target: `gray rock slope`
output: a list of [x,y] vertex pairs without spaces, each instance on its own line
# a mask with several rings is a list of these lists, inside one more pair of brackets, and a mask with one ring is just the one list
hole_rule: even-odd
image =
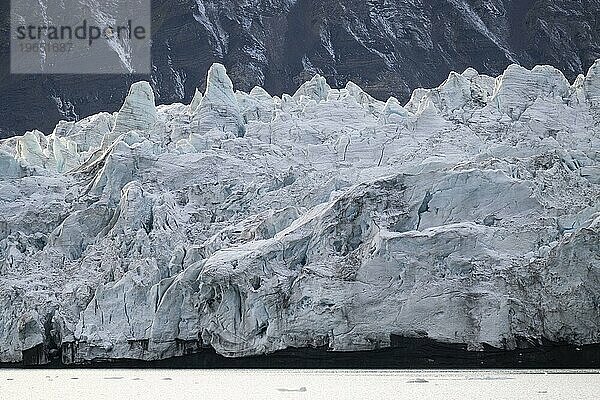
[[131,83],[137,80],[148,80],[154,89],[158,103],[189,102],[211,64],[217,62],[224,64],[237,88],[249,92],[254,85],[260,85],[273,94],[290,93],[317,72],[333,87],[343,88],[349,80],[358,84],[370,95],[384,100],[392,95],[406,102],[414,88],[438,86],[452,70],[460,71],[470,66],[485,74],[497,76],[512,62],[531,68],[537,64],[548,64],[560,69],[571,82],[580,74],[585,72],[600,55],[600,0],[276,0],[153,0],[153,73],[151,77],[119,76],[29,76],[9,75],[9,1],[0,4],[0,54],[0,97],[8,99],[0,109],[0,138],[15,135],[35,128],[49,134],[59,119],[77,120],[101,111],[114,111],[119,108]]
[[223,65],[214,64],[209,71],[205,93],[197,92],[191,105],[155,106],[156,98],[147,81],[133,84],[119,113],[101,113],[77,122],[60,122],[49,136],[36,131],[0,141],[0,362],[44,363],[60,352],[64,363],[123,358],[157,360],[213,347],[219,354],[235,357],[263,354],[290,347],[324,347],[335,351],[375,349],[390,345],[390,335],[424,337],[479,349],[485,344],[509,350],[537,343],[544,339],[579,344],[600,343],[600,60],[572,84],[554,67],[538,66],[531,70],[512,64],[496,79],[470,69],[452,74],[437,88],[416,90],[405,106],[394,98],[379,102],[350,82],[342,89],[331,89],[319,74],[303,84],[294,95],[272,96],[260,87],[236,93]]

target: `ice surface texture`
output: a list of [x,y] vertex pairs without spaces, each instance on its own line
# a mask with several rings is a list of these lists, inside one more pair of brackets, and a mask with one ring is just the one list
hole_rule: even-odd
[[473,69],[451,74],[437,89],[417,89],[404,107],[395,98],[378,102],[351,82],[342,90],[331,89],[320,75],[303,84],[293,96],[272,97],[258,86],[248,93],[235,92],[223,66],[216,64],[209,71],[205,93],[197,93],[191,105],[175,104],[157,107],[149,83],[133,84],[119,113],[101,113],[77,122],[61,122],[49,136],[35,130],[0,142],[0,362],[44,363],[61,348],[64,363],[113,358],[156,360],[214,347],[219,354],[235,357],[267,353],[283,348],[320,346],[339,351],[389,347],[391,335],[423,337],[480,348],[485,344],[511,350],[547,339],[575,344],[600,343],[600,61],[571,85],[557,69],[543,65],[530,70],[512,64],[498,79],[482,75]]

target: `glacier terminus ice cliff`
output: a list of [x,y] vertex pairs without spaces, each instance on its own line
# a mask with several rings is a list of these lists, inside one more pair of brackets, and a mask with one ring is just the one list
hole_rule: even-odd
[[378,102],[350,81],[343,89],[331,89],[324,78],[317,75],[292,94],[274,98],[258,86],[248,93],[235,91],[224,67],[215,63],[208,72],[206,91],[198,92],[190,104],[155,105],[154,91],[147,82],[134,83],[118,113],[100,113],[76,122],[60,122],[51,134],[34,131],[0,141],[0,362],[46,363],[54,356],[69,364],[116,359],[157,360],[210,349],[230,358],[271,353],[281,349],[318,347],[334,351],[367,350],[390,347],[391,337],[427,338],[444,343],[461,343],[476,352],[486,346],[510,350],[550,341],[580,345],[600,343],[600,65],[600,60],[571,84],[558,69],[542,65],[529,70],[513,64],[498,78],[482,75],[473,69],[451,74],[437,89],[416,89],[407,105],[394,98]]

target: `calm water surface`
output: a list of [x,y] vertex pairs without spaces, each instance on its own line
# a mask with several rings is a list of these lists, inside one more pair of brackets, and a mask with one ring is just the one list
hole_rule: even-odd
[[79,369],[27,370],[5,369],[0,371],[0,400],[43,399],[111,399],[159,400],[176,399],[263,399],[267,398],[288,399],[402,399],[421,400],[436,399],[579,399],[600,399],[600,371],[516,371],[512,370],[444,371],[421,370],[401,371],[288,370],[161,370]]

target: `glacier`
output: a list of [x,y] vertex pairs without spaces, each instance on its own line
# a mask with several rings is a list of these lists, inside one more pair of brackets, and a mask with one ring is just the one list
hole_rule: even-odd
[[43,364],[58,356],[67,365],[114,359],[158,360],[212,349],[228,358],[264,354],[291,347],[318,347],[334,351],[367,350],[389,347],[392,335],[464,344],[475,352],[487,345],[509,350],[535,345],[545,340],[581,345],[600,342],[600,59],[571,85],[559,70],[546,65],[528,69],[513,64],[495,79],[471,68],[451,75],[437,88],[415,90],[405,106],[394,98],[379,102],[350,81],[343,89],[333,89],[317,74],[292,95],[272,96],[259,86],[247,93],[235,90],[223,66],[215,63],[209,70],[204,94],[197,90],[191,104],[156,105],[153,90],[148,82],[134,83],[118,113],[100,113],[76,122],[61,121],[49,136],[37,130],[0,141],[0,362]]

